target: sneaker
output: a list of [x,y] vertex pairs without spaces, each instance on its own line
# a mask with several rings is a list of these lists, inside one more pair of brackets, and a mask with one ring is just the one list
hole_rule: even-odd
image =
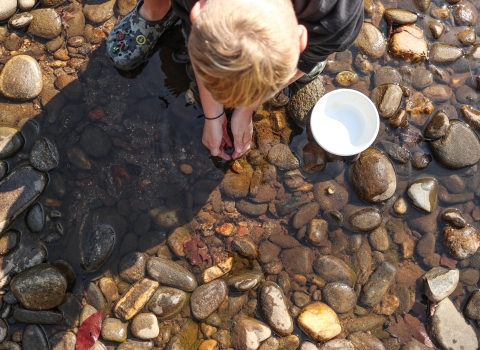
[[171,8],[164,18],[158,21],[152,22],[146,20],[141,17],[138,12],[144,1],[140,0],[134,10],[124,17],[112,30],[107,39],[107,52],[113,64],[117,69],[125,71],[132,70],[139,66],[150,58],[160,37],[166,30],[174,25],[179,18],[175,14]]

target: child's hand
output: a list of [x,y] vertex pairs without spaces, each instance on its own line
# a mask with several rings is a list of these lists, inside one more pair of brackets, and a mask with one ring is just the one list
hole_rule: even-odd
[[222,158],[226,160],[230,160],[231,158],[229,155],[225,153],[225,147],[232,147],[232,143],[228,135],[227,130],[227,121],[225,113],[221,118],[213,120],[205,120],[202,138],[202,142],[210,151],[212,156],[217,156]]
[[232,154],[232,158],[237,158],[243,154],[250,149],[253,132],[252,113],[253,115],[254,108],[250,107],[239,107],[234,110],[231,120],[231,128],[234,139],[234,153]]

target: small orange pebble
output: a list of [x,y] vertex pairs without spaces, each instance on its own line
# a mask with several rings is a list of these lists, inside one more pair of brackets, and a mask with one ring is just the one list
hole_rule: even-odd
[[250,231],[247,227],[240,227],[237,231],[237,236],[242,236],[249,235]]
[[223,236],[224,236],[228,237],[233,235],[234,234],[236,230],[235,225],[234,225],[231,223],[225,223],[220,226],[216,228],[216,232]]
[[307,281],[307,279],[304,275],[296,274],[293,277],[294,281],[296,281],[299,285],[303,286],[306,285]]

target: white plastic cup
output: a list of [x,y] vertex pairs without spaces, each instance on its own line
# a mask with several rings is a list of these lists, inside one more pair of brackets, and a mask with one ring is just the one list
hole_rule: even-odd
[[333,154],[341,156],[352,156],[358,154],[366,149],[374,142],[379,130],[380,121],[377,109],[373,102],[365,95],[355,90],[349,89],[337,89],[326,94],[317,102],[312,111],[310,124],[312,133],[317,143],[326,151]]

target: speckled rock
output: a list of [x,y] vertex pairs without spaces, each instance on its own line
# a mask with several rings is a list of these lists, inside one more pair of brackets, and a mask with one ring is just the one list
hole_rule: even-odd
[[148,301],[158,287],[159,286],[158,282],[150,280],[145,278],[132,286],[128,291],[117,303],[115,307],[115,314],[120,318],[124,320],[129,320],[133,318],[143,307]]
[[146,340],[156,338],[160,333],[158,322],[156,316],[152,313],[140,313],[135,316],[132,321],[131,326],[131,331],[134,336],[140,339]]
[[363,293],[361,297],[361,302],[365,305],[369,306],[373,306],[380,302],[383,296],[386,292],[395,278],[396,272],[396,268],[389,263],[385,261],[379,266],[378,266],[370,277],[368,281],[363,287]]
[[397,31],[389,38],[388,45],[391,53],[395,56],[403,59],[408,62],[417,63],[426,60],[428,55],[428,48],[425,36],[422,30],[414,24],[400,26],[398,31]]
[[36,36],[47,39],[52,39],[58,36],[61,32],[62,28],[61,19],[58,13],[53,9],[47,8],[49,9],[36,9],[31,12],[33,19],[28,28],[28,32]]
[[17,0],[3,0],[1,4],[0,5],[0,21],[3,21],[7,19],[15,13],[17,9]]
[[6,98],[14,100],[23,101],[32,99],[36,97],[41,93],[43,86],[43,81],[42,72],[39,65],[35,59],[30,56],[24,55],[19,55],[9,59],[0,74],[0,91]]
[[370,23],[364,22],[361,30],[355,42],[355,44],[359,47],[360,51],[369,57],[374,59],[379,58],[383,55],[386,49],[386,41],[381,31],[377,27]]
[[450,295],[455,289],[459,281],[459,270],[448,270],[442,267],[435,267],[426,273],[423,277],[423,292],[430,300],[434,302],[438,302],[444,299]]
[[311,115],[311,111],[318,100],[324,95],[325,91],[323,78],[320,74],[318,77],[313,80],[309,83],[304,85],[297,91],[291,97],[287,106],[288,111],[291,117],[297,122],[304,125],[309,125]]
[[344,216],[348,216],[348,227],[355,231],[366,232],[370,232],[379,227],[382,221],[382,216],[379,210],[375,208],[359,208],[347,205]]
[[192,313],[195,318],[200,319],[205,319],[213,313],[219,306],[224,300],[227,294],[227,285],[222,279],[218,279],[203,285],[199,287],[192,293],[190,301]]
[[16,154],[22,149],[25,144],[25,140],[23,134],[17,129],[5,126],[0,126],[0,159],[6,159],[11,157]]
[[346,284],[351,287],[353,287],[356,281],[356,275],[352,268],[343,261],[336,257],[330,255],[326,255],[319,258],[314,262],[313,266],[314,272],[327,282],[341,282]]
[[101,332],[101,337],[105,340],[115,342],[124,342],[127,337],[127,326],[129,325],[116,318],[108,318],[103,320]]
[[193,292],[197,287],[197,282],[194,275],[180,265],[170,260],[159,257],[157,258],[150,258],[147,263],[146,267],[149,276],[164,285],[165,285],[180,289],[187,292]]
[[452,63],[456,61],[465,54],[462,50],[456,46],[450,44],[442,43],[435,43],[431,45],[429,58],[431,62],[436,63],[443,64]]
[[279,286],[273,282],[265,282],[261,287],[259,294],[259,303],[260,309],[265,320],[274,331],[280,335],[285,336],[291,334],[294,328],[293,320],[288,311],[285,295]]
[[469,257],[477,252],[478,248],[480,248],[480,236],[478,232],[474,227],[470,226],[466,226],[463,228],[458,228],[447,226],[443,232],[443,241],[449,253],[455,258],[460,259],[464,259]]
[[58,165],[60,160],[58,150],[54,142],[47,138],[41,138],[36,141],[31,151],[30,156],[30,164],[38,170],[46,172],[55,169]]
[[436,179],[432,178],[422,178],[411,183],[407,189],[407,196],[410,200],[413,206],[428,213],[432,213],[435,207],[437,199],[438,185]]
[[269,150],[267,157],[268,161],[280,168],[286,170],[293,170],[299,168],[299,161],[296,156],[295,156],[287,145],[278,143]]
[[160,320],[167,319],[174,316],[179,313],[189,300],[188,294],[181,290],[175,288],[160,286],[155,292],[150,299],[146,305],[146,308],[151,312],[155,314]]
[[84,6],[84,13],[86,18],[95,23],[100,23],[104,22],[110,18],[114,15],[114,7],[117,0],[106,0],[108,1],[100,0],[93,0]]
[[375,104],[378,110],[380,117],[385,118],[391,118],[397,111],[400,106],[402,100],[403,94],[402,90],[399,85],[391,84],[383,84],[373,89],[371,93],[371,99]]
[[326,284],[322,291],[322,296],[324,299],[326,304],[330,306],[335,312],[340,313],[346,313],[352,310],[355,306],[357,301],[357,297],[354,290],[349,286],[343,283],[339,282],[333,282]]
[[56,7],[66,2],[66,0],[40,0],[41,5],[44,7]]
[[350,169],[350,177],[355,191],[360,198],[365,202],[374,204],[383,202],[390,198],[394,193],[396,189],[396,175],[392,163],[382,152],[375,148],[371,147],[361,153],[359,158]]
[[235,323],[234,327],[232,331],[232,345],[234,349],[241,350],[257,350],[262,342],[271,336],[271,331],[269,327],[262,322],[255,319],[251,318],[244,317]]
[[458,120],[450,120],[450,127],[442,138],[429,143],[433,155],[438,162],[444,166],[451,169],[458,169],[476,164],[480,159],[480,142],[478,137],[473,130],[469,128],[466,124]]
[[342,332],[342,328],[335,312],[327,305],[321,302],[314,302],[303,308],[297,319],[298,325],[307,335],[311,339],[315,341],[324,342],[330,340]]
[[449,119],[445,112],[439,109],[432,117],[426,126],[424,132],[425,137],[434,140],[438,139],[444,136],[450,124]]

